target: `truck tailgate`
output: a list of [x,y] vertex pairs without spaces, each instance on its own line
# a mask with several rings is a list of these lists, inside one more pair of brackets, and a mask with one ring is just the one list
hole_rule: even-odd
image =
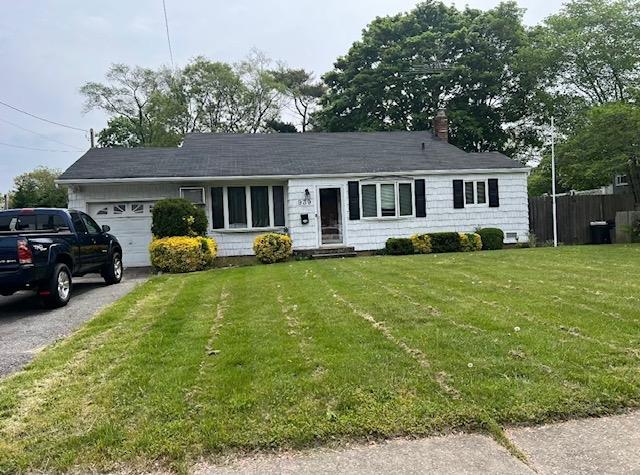
[[18,237],[14,236],[0,236],[0,272],[9,272],[16,271],[19,267],[17,251],[17,241]]

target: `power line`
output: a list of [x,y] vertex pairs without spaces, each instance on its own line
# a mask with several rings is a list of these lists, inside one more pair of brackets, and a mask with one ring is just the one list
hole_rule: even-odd
[[17,107],[11,105],[0,100],[0,105],[3,105],[9,108],[29,116],[45,122],[63,127],[70,129],[79,131],[83,132],[87,132],[87,130],[53,121],[36,115],[28,112]]
[[172,68],[173,70],[174,66],[174,60],[173,56],[172,47],[169,30],[168,18],[167,15],[166,2],[167,1],[163,0],[163,7],[167,38],[168,46],[170,57]]
[[0,118],[0,122],[6,123],[24,131],[34,134],[43,138],[46,140],[57,143],[64,146],[74,148],[78,151],[82,151],[81,149],[77,149],[77,147],[73,145],[68,144],[64,142],[56,140],[38,132],[26,128],[5,119]]
[[47,149],[31,147],[23,146],[19,145],[0,142],[0,145],[3,146],[21,149],[36,151],[48,152],[63,153],[77,153],[81,151],[79,150],[61,150]]

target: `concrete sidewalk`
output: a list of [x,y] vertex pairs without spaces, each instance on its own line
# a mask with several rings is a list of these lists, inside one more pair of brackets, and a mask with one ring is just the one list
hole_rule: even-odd
[[459,434],[415,440],[398,439],[369,445],[350,446],[340,450],[321,449],[298,453],[259,456],[237,460],[225,465],[199,464],[194,471],[197,475],[237,474],[241,473],[262,474],[327,474],[331,473],[366,474],[386,474],[391,473],[412,474],[427,473],[450,474],[473,474],[477,473],[512,474],[640,474],[640,411],[603,418],[579,420],[530,428],[520,428],[507,430],[508,437],[528,458],[528,465],[516,459],[490,437],[476,434]]

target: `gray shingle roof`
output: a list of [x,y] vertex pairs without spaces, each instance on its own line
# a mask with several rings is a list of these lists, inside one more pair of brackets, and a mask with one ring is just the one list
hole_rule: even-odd
[[181,148],[95,148],[88,151],[64,172],[60,180],[100,179],[190,177],[276,176],[358,174],[470,169],[525,168],[522,164],[497,152],[481,153],[467,153],[450,144],[432,136],[429,132],[363,132],[284,134],[188,134]]

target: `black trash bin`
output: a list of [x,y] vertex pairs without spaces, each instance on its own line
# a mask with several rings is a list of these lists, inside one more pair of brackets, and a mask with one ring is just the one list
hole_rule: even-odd
[[612,227],[611,224],[606,221],[595,221],[590,223],[591,241],[592,244],[612,244],[610,231]]

